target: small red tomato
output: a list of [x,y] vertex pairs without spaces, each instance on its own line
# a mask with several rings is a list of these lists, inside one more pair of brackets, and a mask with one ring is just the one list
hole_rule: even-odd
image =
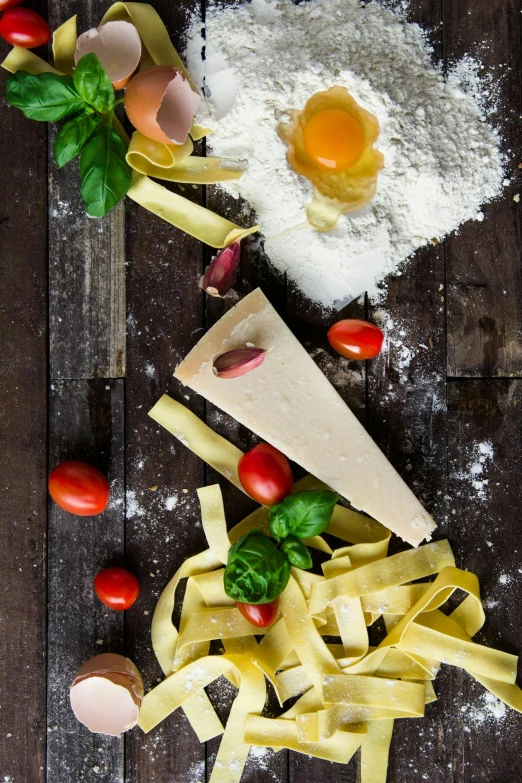
[[346,358],[362,360],[373,358],[380,353],[385,335],[378,327],[364,320],[352,319],[346,319],[335,323],[328,331],[328,340],[333,349]]
[[274,447],[268,444],[259,444],[250,451],[243,455],[239,462],[238,469],[239,477],[245,490],[254,500],[263,505],[270,506],[283,500],[292,490],[294,481],[290,465],[286,457]]
[[89,516],[101,513],[108,506],[110,488],[107,478],[96,468],[86,463],[74,460],[61,463],[51,472],[48,482],[49,493],[58,506],[71,513],[82,516]]
[[260,604],[252,604],[236,602],[237,607],[244,618],[256,627],[263,628],[269,626],[274,620],[277,614],[279,600],[278,598],[270,603]]
[[8,8],[0,19],[0,36],[6,40],[10,45],[26,48],[36,48],[45,44],[50,40],[51,34],[50,28],[43,18],[37,13],[29,9],[23,8]]
[[8,9],[9,8],[20,5],[23,1],[24,0],[0,0],[0,11],[4,11]]
[[126,610],[133,606],[139,595],[140,591],[140,586],[137,578],[130,572],[123,568],[117,567],[109,567],[99,572],[94,579],[94,586],[96,594],[101,602],[106,606],[115,610]]

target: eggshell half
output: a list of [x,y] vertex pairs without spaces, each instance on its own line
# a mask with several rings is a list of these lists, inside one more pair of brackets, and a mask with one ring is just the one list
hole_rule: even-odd
[[150,139],[166,144],[183,144],[186,140],[201,98],[193,91],[190,84],[178,70],[169,66],[153,66],[138,73],[128,84],[125,94],[125,110],[130,121],[135,128]]
[[78,720],[88,728],[91,732],[117,736],[135,726],[138,720],[140,710],[133,697],[130,688],[125,686],[126,678],[120,675],[121,682],[117,683],[107,677],[94,675],[82,680],[71,688],[70,695],[71,706]]
[[137,723],[144,692],[142,679],[136,666],[128,659],[118,654],[101,654],[91,659],[81,666],[74,678],[70,692],[71,706],[78,720],[85,725],[94,733],[101,733],[116,736],[130,729]]
[[76,64],[86,53],[95,53],[106,71],[115,89],[123,89],[137,69],[140,61],[142,48],[139,33],[132,23],[124,21],[109,22],[98,28],[89,30],[78,37],[74,60]]

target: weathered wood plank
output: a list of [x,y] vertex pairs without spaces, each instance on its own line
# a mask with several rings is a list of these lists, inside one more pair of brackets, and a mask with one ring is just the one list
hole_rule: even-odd
[[[66,459],[81,459],[99,468],[110,479],[111,497],[108,509],[96,517],[76,517],[62,510],[50,500],[49,509],[48,604],[48,730],[47,781],[96,781],[101,779],[117,783],[124,780],[123,739],[94,735],[76,720],[69,703],[69,687],[76,670],[86,659],[103,652],[123,652],[123,614],[106,608],[97,598],[92,585],[96,572],[109,565],[123,565],[124,519],[123,489],[124,477],[124,380],[84,380],[54,381],[51,385],[49,463],[51,468]],[[128,613],[140,611],[137,607]]]
[[[2,342],[0,378],[3,393],[0,405],[0,485],[3,499],[0,510],[0,572],[2,576],[0,654],[0,768],[2,780],[37,782],[45,779],[45,645],[46,475],[47,456],[46,447],[47,301],[46,296],[47,261],[46,256],[46,127],[27,120],[16,110],[8,108],[5,102],[5,73],[0,79],[0,154],[3,162],[0,195],[0,333]],[[0,44],[0,60],[7,54],[8,47],[2,40]]]
[[[122,377],[125,373],[125,293],[124,207],[121,203],[103,219],[92,219],[87,216],[80,193],[80,180],[77,159],[59,171],[54,164],[53,148],[56,131],[54,126],[50,132],[49,161],[49,268],[50,354],[51,378]],[[73,0],[49,0],[49,20],[53,30],[73,15],[78,13],[78,31],[82,32],[98,24],[107,7],[106,3],[90,0],[81,4]]]
[[521,142],[520,108],[522,95],[520,29],[521,4],[519,0],[492,0],[478,4],[472,0],[457,2],[444,0],[444,56],[448,62],[470,53],[483,61],[499,92],[498,109],[493,118],[503,134],[503,149],[508,158],[506,175],[512,182],[498,201],[484,208],[485,219],[482,223],[473,222],[463,226],[460,233],[447,239],[448,287],[448,372],[450,376],[494,377],[522,375],[522,275],[520,261],[522,253],[521,205],[513,200],[522,183],[519,169]]
[[[197,340],[203,326],[203,306],[197,285],[202,265],[202,251],[199,243],[136,205],[127,206],[128,307],[128,370],[126,402],[126,483],[127,489],[126,554],[142,584],[142,599],[138,611],[126,620],[126,651],[139,667],[148,690],[163,676],[152,650],[150,640],[151,619],[159,594],[175,571],[187,557],[202,550],[205,544],[195,489],[204,484],[204,465],[199,459],[147,416],[147,412],[164,392],[168,392],[203,417],[203,402],[193,394],[181,389],[172,376],[175,367]],[[178,711],[146,737],[139,729],[127,735],[126,778],[134,783],[204,783],[205,747],[200,744],[182,712]],[[163,19],[175,22],[176,14],[166,4],[159,9]],[[199,197],[199,192],[189,187],[183,192]]]
[[[442,246],[421,249],[409,264],[407,274],[396,278],[388,278],[387,296],[382,305],[370,308],[371,320],[381,323],[387,335],[385,349],[369,366],[368,401],[368,420],[370,433],[404,479],[435,518],[439,525],[435,538],[440,539],[447,534],[446,481],[446,421],[444,303],[444,256]],[[436,702],[428,706],[423,720],[396,720],[390,755],[389,780],[418,781],[426,774],[433,783],[453,782],[450,764],[452,760],[452,725],[443,707],[444,702]],[[451,672],[443,671],[437,681],[436,690],[447,697],[452,691]],[[393,536],[389,552],[406,547]]]
[[[369,364],[368,403],[368,421],[369,431],[395,467],[439,523],[436,538],[445,537],[447,519],[446,498],[446,479],[445,304],[445,268],[444,245],[420,249],[408,264],[403,276],[387,278],[386,294],[382,304],[370,307],[371,320],[379,324],[386,331],[386,344],[382,354]],[[451,768],[452,750],[451,724],[438,701],[428,706],[424,720],[396,721],[390,754],[388,778],[392,780],[415,781],[428,777],[434,783],[453,780]],[[429,0],[418,0],[412,4],[408,18],[422,25],[428,32],[434,48],[434,57],[440,61],[442,54],[441,5]],[[446,694],[452,691],[451,672],[443,671],[438,680],[437,691]],[[405,547],[394,537],[389,551]]]
[[[522,561],[519,526],[520,468],[522,461],[522,382],[495,380],[454,382],[448,385],[448,450],[450,513],[449,536],[456,555],[457,565],[473,572],[479,577],[486,615],[486,625],[476,639],[481,643],[519,656],[522,649]],[[494,701],[488,701],[485,690],[468,675],[456,669],[452,677],[453,685],[451,693],[439,688],[440,709],[447,713],[447,719],[453,727],[453,772],[447,779],[458,783],[522,780],[522,760],[520,739],[522,731],[522,716]]]

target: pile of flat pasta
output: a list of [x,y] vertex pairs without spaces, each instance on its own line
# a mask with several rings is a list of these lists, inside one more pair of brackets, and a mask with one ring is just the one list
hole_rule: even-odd
[[[255,629],[242,616],[223,590],[223,573],[230,545],[250,529],[267,529],[268,513],[262,506],[227,533],[225,515],[219,485],[198,489],[203,525],[209,548],[185,561],[161,595],[152,622],[153,647],[167,678],[144,697],[139,724],[146,733],[181,706],[201,741],[223,734],[210,783],[239,783],[250,745],[291,750],[345,764],[361,748],[361,783],[385,783],[390,742],[395,718],[423,717],[425,704],[437,699],[432,685],[442,661],[465,669],[497,697],[516,710],[522,712],[522,691],[515,685],[517,657],[477,644],[470,639],[485,622],[476,575],[456,568],[449,542],[440,541],[387,557],[390,532],[377,522],[338,504],[327,532],[350,544],[333,551],[321,536],[305,543],[331,555],[322,566],[323,576],[292,568],[292,576],[280,600],[278,617],[269,629]],[[238,487],[237,465],[242,452],[210,429],[183,406],[164,395],[149,414]],[[203,688],[222,674],[239,688],[225,730]],[[297,697],[293,706],[276,719],[261,716],[266,700],[266,678],[272,683],[281,704]],[[178,633],[172,621],[176,589],[183,578],[188,578]],[[377,647],[370,647],[367,628],[382,616],[388,634]],[[448,616],[440,610],[458,588],[468,595]],[[309,476],[296,484],[296,491],[324,486]],[[209,655],[210,641],[221,640],[225,651],[223,655]],[[337,637],[341,642],[328,645],[323,637]],[[436,574],[434,582],[415,582]]]

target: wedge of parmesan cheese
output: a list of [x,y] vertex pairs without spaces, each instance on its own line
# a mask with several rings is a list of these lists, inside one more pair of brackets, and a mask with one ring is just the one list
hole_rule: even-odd
[[[413,546],[430,539],[436,524],[283,321],[261,291],[257,289],[224,315],[198,343],[176,370],[175,377],[220,408],[346,498],[355,508],[366,512]],[[247,375],[233,379],[216,378],[212,363],[219,354],[248,345],[267,350],[263,363]]]

